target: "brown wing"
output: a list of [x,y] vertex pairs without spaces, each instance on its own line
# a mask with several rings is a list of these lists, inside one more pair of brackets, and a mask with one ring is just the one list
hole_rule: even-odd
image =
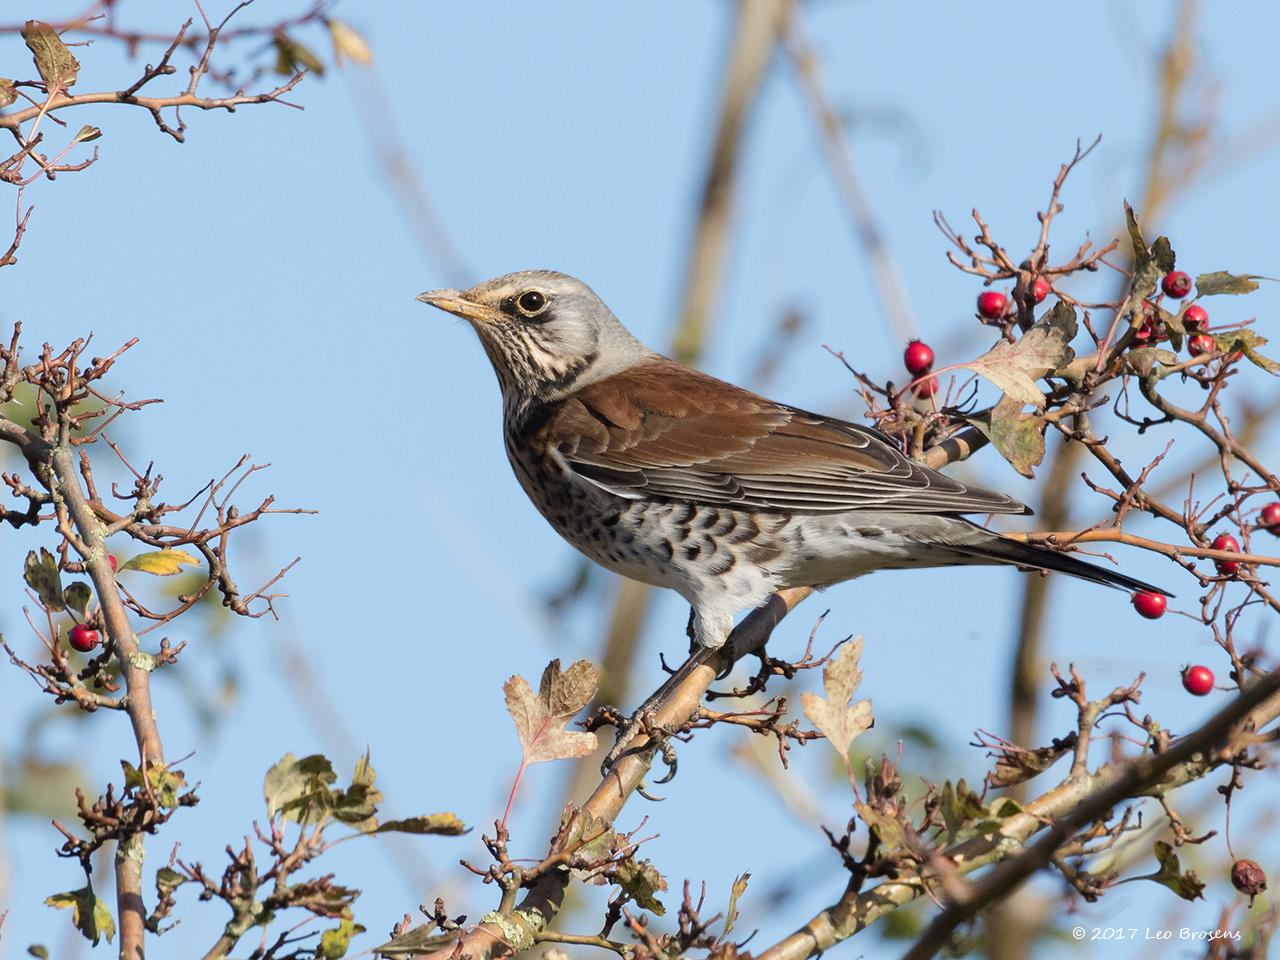
[[970,487],[904,457],[885,436],[869,428],[785,406],[666,360],[644,364],[583,388],[561,404],[544,427],[547,442],[580,477],[623,497],[652,497],[706,504],[815,513],[873,510],[925,513],[1025,513],[1025,506],[1004,494]]

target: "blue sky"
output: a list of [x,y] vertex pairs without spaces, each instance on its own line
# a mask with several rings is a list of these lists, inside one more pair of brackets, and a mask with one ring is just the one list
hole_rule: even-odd
[[[238,548],[244,584],[297,556],[280,622],[176,623],[170,638],[188,641],[183,683],[218,689],[230,669],[236,691],[211,735],[198,724],[184,684],[157,677],[157,706],[169,756],[182,757],[204,800],[149,847],[152,867],[183,837],[182,855],[221,869],[222,850],[261,816],[261,774],[284,753],[328,752],[345,772],[369,744],[392,817],[449,808],[478,829],[466,838],[416,840],[409,848],[431,883],[416,888],[376,844],[340,846],[329,868],[366,892],[358,918],[380,937],[401,914],[443,893],[451,911],[478,917],[496,901],[455,864],[484,857],[478,836],[500,813],[520,755],[500,689],[510,673],[536,678],[549,658],[593,657],[607,617],[612,582],[560,623],[531,612],[567,577],[574,556],[524,501],[504,459],[496,383],[470,330],[413,301],[421,290],[525,268],[557,268],[584,278],[644,341],[668,344],[715,110],[730,6],[701,3],[341,5],[336,11],[366,33],[376,53],[377,88],[340,73],[306,81],[294,94],[304,113],[271,106],[188,116],[187,145],[160,136],[146,112],[101,106],[66,118],[104,129],[96,166],[29,189],[37,208],[17,266],[0,271],[0,321],[23,320],[29,350],[92,332],[101,348],[140,337],[113,380],[132,395],[165,397],[116,433],[140,461],[155,459],[175,500],[249,452],[273,467],[244,490],[321,512],[266,522]],[[804,12],[831,98],[848,114],[856,162],[925,334],[949,363],[985,348],[970,319],[979,283],[948,266],[931,211],[941,208],[958,227],[975,205],[1010,249],[1030,247],[1052,177],[1079,139],[1104,141],[1068,184],[1056,250],[1112,236],[1124,197],[1136,200],[1155,101],[1152,72],[1175,8],[1167,3],[933,5],[819,2]],[[850,378],[821,345],[845,350],[874,376],[898,376],[900,354],[824,167],[789,64],[776,61],[748,128],[730,252],[704,369],[745,380],[783,310],[797,305],[808,319],[769,393],[807,408],[858,413]],[[831,608],[822,636],[866,635],[865,688],[884,727],[929,726],[952,754],[946,769],[980,778],[984,758],[965,744],[976,727],[1000,730],[1020,573],[999,569],[881,575],[810,600],[775,635],[779,653],[799,651],[818,613]],[[622,824],[651,815],[649,854],[674,882],[705,879],[721,901],[734,874],[753,871],[743,928],[760,927],[756,946],[774,940],[841,889],[838,863],[817,828],[792,818],[769,785],[729,755],[742,738],[717,729],[684,747],[682,771],[659,808],[629,807]],[[1190,701],[1177,684],[1181,663],[1215,660],[1203,628],[1185,618],[1139,621],[1122,595],[1071,582],[1056,585],[1047,658],[1074,662],[1100,690],[1148,673],[1142,709],[1185,731],[1224,700]],[[1161,224],[1190,272],[1232,269],[1276,276],[1277,154],[1239,161],[1178,199]],[[1196,70],[1212,78],[1226,135],[1275,113],[1274,8],[1256,3],[1211,10],[1198,32]],[[45,895],[80,884],[75,865],[55,860],[56,835],[42,818],[9,817],[3,837],[10,915],[0,949],[17,956],[29,941],[62,944],[68,919],[40,905]],[[374,89],[385,91],[390,122],[468,271],[459,279],[424,255],[364,131]],[[100,786],[134,750],[124,717],[60,715],[40,729],[49,756],[78,759]],[[1215,875],[1207,902],[1187,907],[1153,884],[1125,885],[1082,914],[1098,925],[1212,924],[1229,888]],[[564,770],[550,764],[530,770],[512,824],[523,856],[543,850]],[[20,755],[28,716],[47,707],[25,676],[0,670],[0,744],[8,761]],[[845,822],[850,808],[820,745],[803,750],[793,772],[832,827]],[[656,683],[658,650],[683,652],[686,609],[676,596],[660,596],[640,663]],[[215,939],[224,915],[182,898],[183,925],[155,946],[155,956],[183,956]],[[80,89],[111,88],[137,72],[107,43],[83,51]],[[1034,500],[1035,489],[987,452],[956,470]],[[1255,774],[1235,814],[1235,840],[1252,835],[1274,774]],[[1196,590],[1169,565],[1125,554],[1125,571],[1173,585],[1187,610]],[[1221,309],[1233,319],[1274,316],[1278,293],[1270,288]],[[182,5],[137,3],[122,14],[154,27],[178,26]],[[11,586],[29,542],[6,531],[0,550]],[[12,585],[0,630],[30,645]],[[785,907],[771,908],[764,893],[799,872],[806,877]],[[1134,464],[1151,459],[1167,438],[1152,434],[1123,447]],[[1043,709],[1049,732],[1064,733],[1074,718],[1057,700]],[[291,651],[311,669],[301,692],[284,665]],[[893,956],[896,950],[861,937],[849,955]],[[27,51],[9,41],[4,72],[22,74]],[[290,15],[293,5],[261,2],[245,18]],[[1240,387],[1261,399],[1276,389],[1260,372]],[[1208,807],[1198,829],[1221,828],[1221,807]],[[47,5],[20,4],[12,16],[50,15]],[[1271,841],[1254,856],[1274,865],[1279,849]],[[1087,523],[1106,506],[1080,500]]]

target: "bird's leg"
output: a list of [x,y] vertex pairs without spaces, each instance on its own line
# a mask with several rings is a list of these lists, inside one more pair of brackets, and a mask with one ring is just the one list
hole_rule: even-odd
[[[620,726],[615,742],[601,765],[602,775],[607,775],[614,763],[624,755],[638,732],[646,732],[654,739],[661,735],[662,731],[658,730],[649,722],[658,706],[700,667],[713,661],[719,653],[718,649],[699,645],[691,653],[684,663],[674,671],[655,693],[649,696],[633,715]],[[672,756],[663,754],[668,766],[668,772],[655,783],[669,782],[676,772],[676,765]]]

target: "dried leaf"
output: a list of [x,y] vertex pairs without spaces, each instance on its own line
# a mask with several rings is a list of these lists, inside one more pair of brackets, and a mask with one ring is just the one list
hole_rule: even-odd
[[1154,851],[1160,866],[1159,871],[1146,878],[1166,886],[1183,899],[1193,901],[1203,898],[1204,884],[1192,870],[1182,873],[1179,860],[1171,845],[1162,841],[1154,843]]
[[1069,344],[1077,332],[1075,309],[1060,300],[1044,318],[1033,326],[1018,340],[1012,343],[1002,340],[985,354],[961,366],[972,370],[998,386],[1006,396],[1021,403],[1043,407],[1046,399],[1035,381],[1070,363],[1076,354]]
[[1176,365],[1179,361],[1179,357],[1170,351],[1159,348],[1149,347],[1129,351],[1125,356],[1126,368],[1131,372],[1145,377],[1151,374],[1158,367]]
[[447,948],[456,943],[462,935],[461,931],[451,931],[439,934],[435,925],[424,924],[403,932],[393,939],[375,948],[371,952],[378,956],[403,956],[408,957],[423,953],[428,953]]
[[58,612],[64,609],[64,598],[56,559],[48,550],[42,547],[39,553],[32,551],[27,554],[24,565],[24,580],[35,592],[41,604],[50,611]]
[[817,729],[824,734],[835,750],[847,761],[849,747],[855,738],[873,725],[871,700],[861,700],[851,705],[852,698],[862,680],[862,673],[858,666],[863,644],[862,638],[858,637],[844,644],[835,657],[826,664],[823,671],[824,698],[810,692],[803,693],[801,699],[804,712]]
[[590,701],[595,694],[598,683],[597,671],[588,661],[579,661],[562,673],[558,658],[550,663],[543,674],[539,694],[535,696],[526,680],[519,676],[512,676],[504,685],[506,705],[516,727],[525,759],[529,763],[586,756],[594,750],[597,744],[596,734],[587,732],[571,732],[563,729],[567,720]]
[[0,78],[0,108],[7,106],[16,101],[17,97],[16,87],[12,80],[5,78]]
[[59,909],[71,908],[73,923],[83,936],[97,945],[101,937],[105,936],[108,942],[112,941],[116,930],[114,920],[106,903],[95,895],[91,887],[87,886],[77,890],[52,895],[45,900],[46,905]]
[[617,833],[608,822],[569,804],[562,813],[560,828],[557,835],[560,848],[569,854],[569,864],[576,878],[582,882],[599,883],[607,882],[599,873],[600,866],[609,861],[619,847]]
[[735,878],[732,885],[728,907],[726,911],[724,928],[721,936],[726,937],[731,931],[738,917],[737,904],[740,897],[745,893],[751,875],[748,871]]
[[1272,374],[1280,373],[1280,364],[1260,354],[1257,349],[1269,343],[1268,339],[1247,328],[1240,329],[1211,335],[1218,349],[1225,353],[1240,352],[1256,365]]
[[118,567],[118,572],[133,570],[159,576],[171,576],[180,573],[183,567],[198,565],[198,561],[187,552],[176,549],[165,549],[136,555]]
[[327,19],[326,24],[330,32],[334,47],[335,62],[340,66],[348,58],[354,62],[367,65],[374,61],[371,49],[364,37],[347,23],[334,19]]
[[970,418],[969,422],[979,429],[988,438],[999,453],[1022,475],[1029,478],[1034,476],[1033,468],[1042,462],[1045,451],[1044,433],[1047,425],[1041,416],[1021,413],[1022,403],[1006,396],[982,417]]
[[1051,746],[1030,750],[1006,750],[1000,752],[993,772],[988,779],[990,786],[1004,788],[1026,781],[1047,769],[1068,751],[1074,748],[1076,741],[1075,732],[1060,740],[1055,739]]
[[637,905],[659,916],[665,915],[665,907],[656,897],[657,893],[668,889],[666,880],[648,860],[637,860],[633,857],[618,862],[613,876],[614,882],[620,886]]
[[65,89],[74,85],[80,65],[51,24],[36,20],[28,20],[22,29],[21,34],[34,59],[37,70],[49,90],[57,88]]
[[1132,245],[1134,263],[1129,298],[1131,303],[1148,298],[1155,292],[1157,284],[1163,275],[1174,269],[1176,258],[1167,238],[1159,237],[1151,247],[1147,246],[1130,205],[1126,202],[1124,206],[1127,225]]
[[394,832],[424,835],[444,835],[451,836],[462,835],[468,831],[463,822],[450,812],[444,812],[398,820],[387,821],[377,826],[373,833],[385,833]]
[[1203,296],[1227,294],[1236,295],[1246,294],[1258,289],[1259,285],[1256,281],[1271,279],[1258,275],[1234,275],[1224,270],[1198,275],[1195,281],[1197,296]]
[[346,955],[352,938],[357,935],[364,932],[366,928],[348,919],[342,919],[338,927],[324,931],[321,936],[318,952],[318,956],[324,960],[338,960]]
[[92,598],[92,590],[87,584],[81,581],[76,581],[66,587],[63,592],[63,600],[66,607],[79,613],[83,619],[89,603]]

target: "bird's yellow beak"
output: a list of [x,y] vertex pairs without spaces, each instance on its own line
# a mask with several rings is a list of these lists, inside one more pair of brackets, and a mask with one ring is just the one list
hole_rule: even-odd
[[454,289],[441,289],[422,293],[417,296],[417,300],[470,321],[485,323],[502,321],[506,317],[499,311],[491,307],[466,299],[461,291]]

